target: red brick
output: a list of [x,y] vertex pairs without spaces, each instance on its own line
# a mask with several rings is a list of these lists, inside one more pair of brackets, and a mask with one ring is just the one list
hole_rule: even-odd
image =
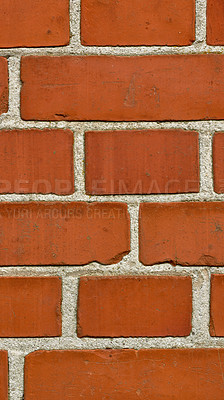
[[113,46],[120,45],[126,46],[131,45],[189,45],[194,41],[195,35],[195,0],[178,0],[174,1],[166,0],[140,0],[131,0],[104,1],[94,0],[81,0],[81,40],[83,45],[98,45],[102,46],[111,45]]
[[224,336],[224,315],[223,311],[224,307],[224,275],[220,275],[216,274],[218,275],[212,275],[211,278],[211,289],[210,312],[210,332],[211,336]]
[[142,203],[140,206],[140,214],[139,218],[140,226],[139,238],[140,242],[140,259],[143,264],[150,265],[166,262],[183,265],[193,265],[224,266],[224,249],[222,245],[224,228],[224,202],[187,202],[185,203]]
[[0,396],[1,400],[8,400],[8,355],[7,351],[0,350]]
[[56,202],[26,203],[0,203],[0,230],[1,244],[0,253],[1,265],[83,265],[95,261],[105,264],[110,264],[119,262],[130,249],[130,227],[129,217],[126,204],[118,203],[98,203],[70,202]]
[[17,47],[29,47],[52,46],[57,46],[69,44],[70,29],[69,31],[69,0],[1,0],[0,9],[0,47],[4,48]]
[[194,399],[201,400],[223,400],[224,396],[223,374],[224,364],[224,349],[154,349],[132,350],[125,350],[85,350],[55,351],[40,351],[26,355],[25,366],[25,395],[24,400],[34,400],[38,399],[45,400],[77,399],[88,400],[110,399],[117,400],[144,400],[148,399],[153,400],[169,399],[176,400],[190,400]]
[[80,279],[79,289],[78,312],[78,336],[102,337],[157,336],[185,336],[189,335],[191,331],[192,303],[192,285],[190,277],[180,277],[164,276],[152,277],[140,276],[138,277],[85,277]]
[[5,113],[8,111],[8,66],[7,59],[2,57],[0,57],[0,114]]
[[101,56],[70,56],[54,57],[30,56],[22,58],[22,68],[21,77],[23,84],[21,95],[21,115],[24,120],[103,120],[108,121],[163,120],[193,120],[224,119],[223,103],[224,99],[224,55],[210,54],[202,54],[200,55],[160,55],[127,57]]
[[214,187],[214,191],[218,193],[224,193],[224,133],[222,132],[217,132],[219,133],[215,133],[213,140],[213,169]]
[[61,280],[57,277],[0,277],[0,337],[36,337],[57,336],[61,336]]
[[134,194],[195,192],[199,192],[199,158],[198,133],[179,130],[148,130],[146,131],[117,131],[87,132],[85,141],[86,157],[86,191],[90,194]]
[[59,195],[67,195],[74,192],[73,143],[73,132],[66,130],[46,130],[42,131],[38,130],[21,130],[3,131],[0,131],[0,193],[55,193]]
[[210,45],[223,45],[224,43],[224,5],[223,0],[207,0],[207,43]]

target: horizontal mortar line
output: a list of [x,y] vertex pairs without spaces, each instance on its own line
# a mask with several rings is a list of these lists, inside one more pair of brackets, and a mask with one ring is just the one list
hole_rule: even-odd
[[[52,266],[48,267],[44,266],[18,266],[0,267],[0,278],[6,276],[10,276],[15,273],[17,277],[50,277],[55,274],[63,279],[69,280],[74,282],[81,277],[88,275],[89,276],[108,277],[106,276],[126,277],[126,276],[130,277],[135,275],[140,276],[166,276],[168,272],[170,276],[183,276],[187,275],[193,277],[203,269],[208,268],[214,268],[214,271],[224,273],[223,267],[196,266],[177,266],[173,267],[172,265],[167,263],[163,264],[156,264],[152,266],[144,266],[141,264],[138,265],[143,269],[122,265],[122,261],[119,264],[109,265],[96,264],[95,266],[91,264],[86,264],[86,266]],[[7,272],[6,268],[10,269]]]
[[16,203],[21,202],[30,202],[34,201],[45,202],[64,202],[68,203],[75,202],[84,202],[91,203],[95,202],[104,203],[102,202],[108,203],[109,202],[114,203],[119,202],[139,205],[144,202],[148,202],[152,203],[157,202],[166,202],[164,203],[172,202],[211,201],[224,201],[224,194],[220,194],[204,192],[200,192],[195,194],[190,193],[182,194],[166,194],[132,195],[98,195],[90,196],[83,194],[79,193],[67,196],[62,196],[50,194],[42,194],[44,195],[36,194],[0,194],[0,202],[12,202]]
[[34,55],[43,56],[89,56],[93,55],[105,56],[103,55],[112,56],[136,56],[159,55],[174,55],[172,54],[180,55],[203,54],[220,54],[224,52],[224,46],[209,46],[202,42],[198,43],[197,42],[191,46],[180,46],[182,47],[174,46],[119,46],[87,46],[85,47],[78,44],[70,45],[66,47],[50,47],[30,48],[26,47],[22,48],[18,48],[0,49],[0,56],[4,57],[29,56],[36,56]]
[[[192,341],[193,337],[189,337],[185,342],[182,338],[163,338],[155,338],[154,339],[142,337],[137,339],[133,338],[123,338],[109,339],[96,339],[96,342],[86,344],[77,342],[71,338],[69,338],[69,343],[61,344],[63,343],[50,345],[47,343],[35,344],[31,338],[32,343],[23,343],[21,340],[13,346],[8,343],[4,344],[0,344],[0,350],[15,351],[25,356],[32,352],[40,350],[50,351],[61,350],[91,350],[98,349],[100,350],[115,349],[173,349],[171,348],[180,349],[212,348],[223,348],[224,344],[224,340],[220,338],[209,339],[201,337],[199,341]],[[128,343],[130,339],[131,343]]]
[[18,129],[68,129],[68,128],[80,130],[95,129],[107,130],[116,128],[119,129],[155,129],[160,128],[167,129],[165,128],[176,129],[187,129],[191,130],[200,129],[215,129],[219,127],[224,130],[224,120],[203,120],[193,121],[195,120],[187,121],[140,121],[71,121],[62,120],[58,121],[35,121],[37,120],[27,121],[23,120],[17,116],[12,115],[8,114],[0,115],[0,129],[10,129],[8,130]]
[[209,266],[209,270],[211,274],[217,273],[222,274],[224,273],[224,271],[223,267],[224,265],[220,267],[214,267],[216,266],[210,267]]
[[186,338],[176,337],[167,337],[163,338],[159,337],[152,338],[144,337],[140,337],[136,338],[132,337],[106,338],[76,339],[72,337],[61,338],[60,343],[53,340],[53,342],[49,344],[49,339],[42,338],[42,340],[37,338],[37,343],[35,338],[24,339],[18,338],[12,338],[5,341],[0,338],[0,350],[18,350],[22,353],[28,354],[35,351],[42,350],[50,351],[53,350],[83,350],[106,349],[110,348],[119,349],[130,349],[134,348],[138,349],[145,348],[149,349],[152,348],[199,348],[217,348],[224,345],[224,338],[206,338],[200,337],[200,341],[195,334]]
[[[28,276],[26,277],[38,276],[39,273],[43,277],[51,276],[55,274],[63,279],[67,279],[72,281],[86,275],[99,276],[115,276],[119,277],[136,275],[141,276],[165,275],[176,276],[187,275],[195,278],[195,273],[197,274],[203,270],[205,270],[209,273],[219,272],[220,273],[224,273],[224,265],[222,266],[214,267],[206,265],[196,266],[195,265],[183,266],[178,264],[174,266],[168,262],[160,263],[148,266],[138,262],[134,265],[132,264],[135,261],[127,260],[128,256],[125,256],[123,260],[116,264],[101,264],[96,262],[83,265],[48,265],[50,266],[42,265],[38,265],[34,266],[30,265],[12,266],[0,266],[0,277],[9,276],[14,273],[18,276]],[[128,264],[131,261],[132,265]]]

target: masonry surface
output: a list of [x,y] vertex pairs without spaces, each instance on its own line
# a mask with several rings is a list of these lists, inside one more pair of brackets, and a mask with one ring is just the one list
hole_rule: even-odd
[[104,400],[166,399],[181,400],[223,400],[224,394],[224,108],[224,10],[223,0],[132,0],[1,0],[0,5],[0,400]]

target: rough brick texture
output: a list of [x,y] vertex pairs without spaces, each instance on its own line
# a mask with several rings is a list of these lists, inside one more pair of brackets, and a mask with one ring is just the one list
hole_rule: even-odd
[[0,350],[0,396],[1,400],[8,400],[8,356],[7,351]]
[[0,277],[0,337],[34,337],[57,336],[61,336],[61,282],[59,278],[55,277],[49,277],[45,278],[41,277]]
[[223,313],[224,303],[224,276],[222,275],[212,275],[211,278],[211,288],[210,311],[210,332],[211,336],[224,336],[224,317]]
[[97,261],[103,264],[109,264],[116,263],[122,259],[124,255],[128,253],[130,248],[129,217],[126,205],[121,203],[94,203],[90,204],[81,202],[73,203],[44,203],[0,203],[0,217],[1,247],[0,251],[1,265],[78,265],[87,264],[93,261]]
[[5,113],[8,111],[8,66],[7,59],[2,57],[0,57],[0,114]]
[[81,0],[81,40],[83,45],[95,45],[103,46],[110,45],[114,46],[119,45],[190,45],[194,41],[195,19],[195,4],[194,0],[178,0],[174,1],[166,0],[142,0],[140,3],[139,0],[116,0],[118,1]]
[[157,203],[142,203],[140,206],[140,213],[139,217],[140,227],[139,237],[140,253],[140,260],[146,265],[151,265],[166,262],[183,265],[195,265],[222,266],[224,263],[224,250],[222,245],[224,226],[224,202],[207,202],[203,203],[197,202],[187,202],[185,203],[171,203],[167,204]]
[[55,400],[78,398],[85,400],[96,400],[105,397],[120,400],[126,399],[133,400],[137,398],[141,400],[149,399],[154,400],[165,399],[180,400],[190,400],[195,397],[199,400],[222,400],[224,396],[223,378],[224,358],[224,350],[214,349],[188,349],[184,350],[180,349],[154,349],[152,350],[90,350],[52,351],[48,352],[40,351],[27,355],[25,363],[25,400],[48,399]]
[[61,195],[66,195],[74,192],[73,132],[66,130],[47,130],[43,131],[37,130],[13,130],[11,131],[0,131],[0,193],[55,193]]
[[41,57],[30,56],[22,58],[22,68],[21,77],[23,84],[21,95],[21,113],[23,120],[104,120],[108,121],[167,120],[177,120],[224,119],[223,107],[224,95],[224,55],[210,54],[204,55],[161,55],[130,57],[90,56]]
[[0,400],[224,400],[224,392],[224,89],[224,0],[1,0],[0,5],[0,370]]
[[65,45],[69,43],[69,0],[1,0],[0,7],[0,47],[4,48],[17,47],[30,47],[53,46]]
[[220,193],[224,193],[224,133],[222,132],[217,132],[219,133],[215,133],[213,140],[213,168],[214,184],[214,188],[215,192]]
[[115,131],[87,132],[85,140],[86,157],[85,161],[86,169],[86,191],[90,194],[137,194],[164,193],[195,192],[199,192],[199,183],[198,134],[195,132],[190,132],[178,130],[162,130],[146,131]]
[[78,319],[78,336],[107,337],[151,336],[185,336],[189,335],[191,330],[192,306],[192,291],[191,278],[187,277],[108,277],[104,278],[90,277],[81,278],[79,286]]
[[224,4],[222,0],[207,0],[207,43],[211,45],[224,45],[224,27],[223,23],[224,17]]

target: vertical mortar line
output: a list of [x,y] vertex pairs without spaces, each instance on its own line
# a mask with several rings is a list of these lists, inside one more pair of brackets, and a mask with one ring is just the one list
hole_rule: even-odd
[[25,397],[23,397],[24,389],[24,356],[25,355],[20,352],[16,351],[8,350],[9,375],[9,383],[8,387],[9,395],[9,400],[21,400]]
[[71,277],[67,277],[65,276],[62,280],[62,337],[72,337],[76,336],[76,312],[77,306],[76,304],[77,300],[78,282],[78,278]]
[[81,129],[77,129],[73,130],[74,136],[74,165],[75,187],[75,194],[79,196],[85,196],[85,164],[84,166],[85,160],[85,151],[84,136],[85,134],[84,129],[79,128]]
[[192,278],[193,311],[192,318],[192,333],[194,333],[194,344],[196,343],[203,347],[210,339],[209,329],[210,317],[210,272],[209,267],[205,267],[193,273]]
[[131,250],[128,256],[128,260],[124,262],[126,263],[125,264],[130,262],[134,266],[139,264],[139,208],[140,204],[141,203],[137,202],[133,204],[128,203],[128,211],[130,215],[130,248]]
[[208,127],[204,130],[199,130],[199,151],[200,157],[199,155],[200,163],[200,193],[205,196],[205,199],[209,194],[209,196],[213,196],[213,178],[212,145],[212,129],[210,128],[210,124],[208,124]]
[[[74,297],[74,328],[75,326],[74,333],[74,334],[77,339],[77,318],[78,304],[78,299],[79,283],[79,279],[81,278],[75,278],[77,279],[73,279]],[[86,274],[87,276],[88,274],[88,268]]]
[[196,0],[196,12],[195,19],[196,17],[195,24],[195,44],[206,45],[206,17],[207,1],[205,0]]
[[81,26],[80,22],[81,16],[81,0],[70,0],[70,43],[71,45],[76,47],[76,46],[80,47],[81,42],[80,38],[81,34]]
[[8,61],[9,81],[9,123],[13,126],[16,122],[21,120],[20,115],[20,94],[21,86],[20,73],[20,69],[21,57],[12,56],[14,57],[9,57]]

